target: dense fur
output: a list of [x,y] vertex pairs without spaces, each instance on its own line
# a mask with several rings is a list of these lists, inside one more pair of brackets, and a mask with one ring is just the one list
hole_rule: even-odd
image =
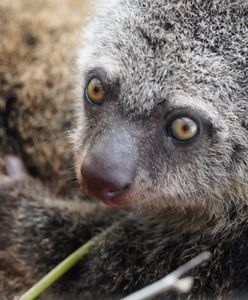
[[[78,175],[81,163],[87,154],[110,136],[111,132],[128,122],[130,132],[133,127],[136,132],[139,161],[131,191],[125,200],[153,206],[172,206],[176,209],[184,209],[188,207],[198,207],[211,210],[211,213],[223,215],[223,210],[233,205],[247,204],[247,146],[248,142],[247,127],[247,54],[245,50],[248,44],[247,9],[247,1],[161,1],[140,1],[113,1],[109,7],[99,13],[90,23],[86,36],[86,46],[79,54],[78,64],[80,76],[79,83],[80,91],[76,111],[79,124],[76,128],[75,141]],[[175,111],[181,109],[200,113],[209,123],[209,127],[192,147],[180,147],[172,143],[165,135],[166,120]],[[99,68],[104,70],[111,90],[109,98],[100,108],[93,108],[82,100],[82,89],[93,72],[95,76],[99,74]]]
[[[247,177],[248,142],[247,121],[247,91],[248,7],[246,1],[213,0],[207,1],[172,0],[168,1],[154,0],[116,0],[100,7],[95,17],[90,20],[84,39],[85,47],[79,53],[77,64],[79,70],[76,107],[77,123],[74,134],[76,171],[83,188],[86,188],[80,169],[85,157],[107,141],[118,132],[131,132],[137,150],[129,156],[134,156],[137,164],[135,176],[130,189],[123,198],[122,204],[132,204],[132,208],[115,210],[98,204],[66,202],[54,199],[38,183],[25,179],[20,181],[4,180],[0,183],[0,242],[5,252],[15,246],[15,255],[34,271],[33,279],[38,279],[65,257],[93,236],[107,228],[105,236],[91,254],[43,296],[46,299],[117,299],[162,277],[203,250],[209,250],[213,255],[212,261],[206,266],[199,267],[192,273],[196,279],[194,289],[187,299],[197,299],[219,297],[232,299],[246,291],[248,282],[247,215],[248,186]],[[202,121],[202,129],[196,140],[189,145],[179,145],[166,135],[165,128],[171,115],[188,111]],[[109,87],[108,94],[102,106],[95,106],[86,102],[83,91],[91,76],[103,76]],[[12,292],[6,289],[3,295]]]
[[[219,220],[209,218],[198,211],[187,211],[187,213],[176,213],[172,210],[137,211],[115,210],[94,204],[64,202],[52,198],[39,183],[29,179],[19,181],[13,180],[1,182],[1,222],[0,229],[1,235],[0,242],[4,247],[3,251],[10,252],[13,245],[18,256],[32,271],[32,281],[24,287],[30,286],[31,282],[39,279],[63,259],[92,237],[108,228],[101,241],[88,257],[72,270],[51,289],[44,294],[44,299],[118,299],[164,276],[202,251],[209,250],[213,255],[211,262],[194,270],[195,283],[193,292],[186,299],[200,299],[220,297],[233,299],[238,294],[242,294],[247,288],[247,239],[248,229],[247,219],[237,220],[235,215],[230,216],[230,225],[223,230],[213,234],[214,229]],[[2,291],[2,299],[7,294],[10,300],[16,293],[12,286]],[[22,265],[18,264],[14,267],[21,269]],[[5,265],[0,260],[1,268]],[[155,299],[165,299],[161,296]],[[31,184],[33,188],[32,193],[30,189]]]
[[79,42],[78,36],[85,16],[89,14],[90,6],[87,0],[66,0],[62,2],[58,0],[38,0],[34,3],[29,0],[21,1],[0,1],[0,35],[1,39],[0,52],[0,174],[5,174],[5,168],[4,155],[9,154],[15,154],[22,158],[30,174],[39,177],[44,183],[49,184],[53,192],[62,194],[69,190],[68,185],[72,191],[71,179],[72,151],[70,144],[64,132],[71,129],[73,121],[73,106],[67,104],[73,102],[73,90],[74,78],[72,65]]

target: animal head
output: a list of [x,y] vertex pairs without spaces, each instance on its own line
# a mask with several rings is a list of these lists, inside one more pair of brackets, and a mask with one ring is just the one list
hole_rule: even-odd
[[181,210],[189,208],[204,209],[221,212],[225,207],[247,201],[248,125],[247,111],[248,105],[248,27],[247,22],[248,6],[246,1],[212,0],[208,1],[192,0],[117,0],[96,6],[95,16],[91,18],[83,36],[84,45],[79,52],[77,63],[78,71],[76,111],[77,122],[74,136],[76,173],[84,191],[108,204],[115,206],[124,206],[128,205],[170,207]]

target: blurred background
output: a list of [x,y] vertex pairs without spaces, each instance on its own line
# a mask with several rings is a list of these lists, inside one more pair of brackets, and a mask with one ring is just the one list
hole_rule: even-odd
[[53,192],[60,195],[65,195],[68,186],[72,187],[73,178],[71,146],[67,138],[66,134],[71,128],[73,121],[72,111],[73,107],[73,67],[76,50],[80,43],[80,32],[86,18],[91,12],[91,7],[88,0],[2,0],[0,4],[0,174],[5,174],[5,155],[12,154],[19,156],[24,162],[30,174],[41,179],[45,184],[49,185]]

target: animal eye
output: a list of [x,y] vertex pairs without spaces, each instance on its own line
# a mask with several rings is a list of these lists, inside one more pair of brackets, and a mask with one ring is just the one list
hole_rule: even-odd
[[87,85],[86,90],[86,96],[88,101],[94,104],[100,105],[103,101],[105,96],[105,93],[102,82],[98,79],[96,78],[92,78]]
[[193,120],[189,118],[185,117],[181,117],[183,118],[178,118],[173,121],[170,126],[170,132],[173,138],[177,140],[182,142],[186,142],[190,140],[196,136],[198,132],[198,127],[197,123]]

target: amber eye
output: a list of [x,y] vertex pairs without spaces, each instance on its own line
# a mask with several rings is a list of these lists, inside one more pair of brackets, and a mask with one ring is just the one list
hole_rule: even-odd
[[94,78],[95,79],[91,79],[86,88],[86,96],[88,100],[94,104],[100,105],[103,101],[105,96],[105,93],[102,82],[98,79]]
[[185,142],[190,140],[196,136],[198,132],[198,126],[196,122],[191,119],[186,117],[184,117],[176,119],[171,123],[170,130],[172,137],[180,141]]

